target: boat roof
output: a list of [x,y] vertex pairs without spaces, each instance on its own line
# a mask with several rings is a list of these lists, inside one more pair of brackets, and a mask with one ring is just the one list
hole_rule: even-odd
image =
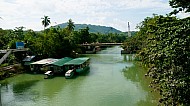
[[28,61],[28,62],[32,60],[32,59],[36,57],[34,56],[27,56],[21,61]]
[[48,58],[46,59],[42,59],[42,60],[31,63],[31,64],[35,65],[34,64],[44,65],[47,64],[55,63],[54,62],[58,61],[58,59]]
[[53,63],[51,63],[51,65],[62,66],[66,63],[72,60],[73,59],[69,57],[65,57],[63,58],[62,58],[57,61]]
[[91,58],[86,57],[83,57],[81,58],[76,58],[72,60],[67,62],[67,63],[64,64],[66,65],[78,65],[82,64]]

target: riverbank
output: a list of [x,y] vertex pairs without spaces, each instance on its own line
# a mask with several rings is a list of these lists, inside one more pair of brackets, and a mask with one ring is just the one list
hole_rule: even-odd
[[44,106],[68,106],[115,106],[156,106],[158,102],[155,100],[158,100],[156,96],[152,93],[150,88],[148,86],[149,83],[147,79],[143,74],[147,71],[140,67],[131,59],[131,55],[121,55],[120,53],[121,47],[120,49],[118,46],[105,49],[95,54],[85,54],[81,57],[87,57],[91,58],[89,67],[90,67],[89,73],[87,73],[73,79],[66,79],[62,76],[53,78],[53,79],[44,80],[44,75],[40,74],[20,74],[16,76],[0,81],[0,84],[2,84],[1,89],[2,105],[9,106]]
[[12,77],[18,74],[20,74],[24,72],[23,67],[22,68],[21,64],[14,64],[16,65],[11,65],[4,67],[0,67],[0,80],[4,80],[6,78]]

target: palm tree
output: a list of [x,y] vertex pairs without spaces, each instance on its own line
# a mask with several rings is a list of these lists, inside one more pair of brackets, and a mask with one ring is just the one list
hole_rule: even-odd
[[68,24],[67,27],[70,32],[73,31],[75,26],[73,21],[71,20],[73,19],[68,19],[70,20],[66,23]]
[[46,26],[47,27],[51,22],[50,23],[50,18],[49,17],[44,15],[44,17],[40,19],[42,19],[42,24],[44,27],[44,31]]

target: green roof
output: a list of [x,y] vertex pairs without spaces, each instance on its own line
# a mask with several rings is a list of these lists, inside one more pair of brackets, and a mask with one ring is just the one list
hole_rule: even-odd
[[62,66],[66,63],[72,60],[72,58],[68,57],[64,57],[66,58],[62,58],[57,61],[53,63],[51,63],[52,65],[61,66]]
[[91,58],[85,57],[81,58],[76,58],[64,64],[67,65],[78,65],[82,64]]

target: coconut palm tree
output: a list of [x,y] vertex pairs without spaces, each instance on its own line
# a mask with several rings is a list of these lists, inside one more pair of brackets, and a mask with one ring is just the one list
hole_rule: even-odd
[[51,22],[50,23],[50,18],[49,17],[44,15],[44,17],[40,19],[42,19],[42,24],[44,27],[44,31],[46,26],[47,27]]
[[73,19],[68,19],[70,20],[66,23],[68,24],[67,27],[70,32],[73,31],[75,26],[73,21],[71,20]]

